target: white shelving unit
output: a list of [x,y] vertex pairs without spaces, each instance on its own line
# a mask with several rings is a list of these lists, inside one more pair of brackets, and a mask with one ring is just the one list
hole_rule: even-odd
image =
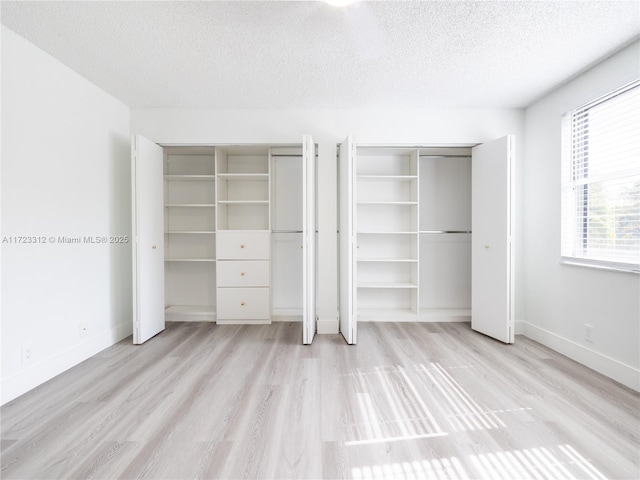
[[354,268],[354,313],[359,320],[380,321],[435,321],[468,320],[471,310],[471,200],[471,148],[432,148],[361,146],[353,146],[353,229],[355,233]]
[[410,317],[418,314],[418,166],[417,153],[401,149],[371,148],[358,150],[356,161],[356,245],[357,311],[359,316],[373,318],[379,316],[389,319]]
[[269,323],[271,319],[271,291],[270,169],[270,149],[266,146],[240,146],[238,147],[216,148],[217,186],[216,204],[218,209],[217,238],[219,273],[217,284],[218,310],[217,323]]
[[216,190],[215,151],[213,147],[173,147],[164,149],[164,206],[165,242],[164,246],[165,276],[165,317],[170,320],[211,321],[215,319],[216,311],[215,285],[216,279],[216,241]]
[[508,344],[514,341],[513,298],[513,167],[515,155],[515,138],[509,135],[477,146],[411,147],[390,147],[356,144],[349,135],[339,147],[340,229],[340,330],[348,344],[357,343],[357,324],[359,320],[380,321],[446,321],[471,320],[471,328]]
[[[282,320],[303,321],[303,343],[311,343],[316,330],[315,281],[316,152],[312,138],[306,134],[299,143],[285,145],[163,146],[135,134],[132,138],[132,224],[133,316],[134,344],[143,343],[165,329],[165,320],[186,321],[216,321],[220,323],[269,323],[274,315]],[[272,211],[272,196],[277,198],[277,209]]]

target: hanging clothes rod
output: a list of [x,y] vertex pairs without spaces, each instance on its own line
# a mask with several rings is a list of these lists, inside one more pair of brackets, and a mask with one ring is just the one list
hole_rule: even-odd
[[420,234],[472,234],[472,231],[468,230],[427,230],[423,231],[419,231]]
[[290,234],[297,233],[303,233],[303,231],[301,230],[272,230],[272,233],[292,233]]

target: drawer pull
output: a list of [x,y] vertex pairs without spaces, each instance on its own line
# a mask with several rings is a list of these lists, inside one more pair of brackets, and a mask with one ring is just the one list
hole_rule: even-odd
[[240,304],[241,306],[245,306],[245,302],[241,302]]
[[240,246],[241,249],[244,249],[245,247],[244,243],[243,245],[242,243]]
[[240,274],[241,276],[245,276],[245,272],[241,272]]

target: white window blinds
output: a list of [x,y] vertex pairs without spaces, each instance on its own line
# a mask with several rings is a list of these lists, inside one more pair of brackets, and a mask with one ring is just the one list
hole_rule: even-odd
[[563,137],[562,168],[562,225],[561,254],[564,261],[639,271],[640,263],[640,80],[563,115],[562,133]]

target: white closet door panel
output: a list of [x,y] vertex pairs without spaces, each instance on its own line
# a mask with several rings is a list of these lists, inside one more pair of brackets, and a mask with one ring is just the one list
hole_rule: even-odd
[[303,177],[302,181],[303,189],[303,235],[304,239],[303,252],[303,344],[312,344],[316,329],[316,307],[315,298],[316,284],[315,280],[316,276],[316,214],[316,176],[316,158],[315,145],[311,136],[305,135],[303,139]]
[[512,136],[507,136],[473,148],[472,157],[472,329],[506,343],[512,343],[514,339],[514,328],[512,294],[512,286],[511,203],[512,195],[511,188],[513,145],[514,140]]
[[163,183],[163,151],[160,146],[136,134],[132,139],[132,196],[133,266],[133,344],[141,344],[161,331],[165,329],[164,296],[164,252]]
[[355,284],[354,252],[355,220],[354,216],[355,186],[354,165],[355,159],[354,146],[350,135],[340,145],[339,183],[340,207],[339,232],[340,278],[340,330],[348,344],[357,344],[357,320],[355,312],[355,307],[357,302]]

